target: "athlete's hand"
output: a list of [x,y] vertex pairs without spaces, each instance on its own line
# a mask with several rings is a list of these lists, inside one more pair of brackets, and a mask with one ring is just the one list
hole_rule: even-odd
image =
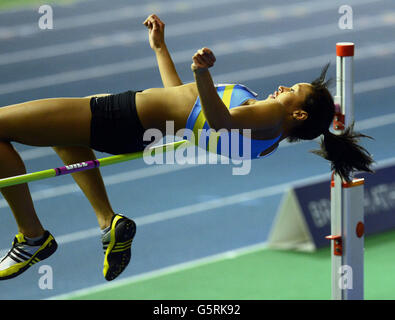
[[206,48],[201,48],[203,49],[198,50],[192,58],[193,63],[192,63],[191,67],[192,71],[196,71],[199,69],[205,69],[209,68],[213,66],[216,60],[216,59],[213,53],[210,49]]
[[154,14],[148,16],[148,18],[142,23],[148,28],[149,32],[149,41],[150,45],[153,50],[157,50],[165,46],[164,34],[165,24]]

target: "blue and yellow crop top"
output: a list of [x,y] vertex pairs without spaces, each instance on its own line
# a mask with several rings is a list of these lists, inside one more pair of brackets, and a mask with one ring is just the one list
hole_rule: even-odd
[[[232,158],[249,158],[254,159],[259,158],[261,153],[265,151],[279,141],[281,135],[272,140],[261,140],[251,139],[242,135],[243,131],[233,130],[224,132],[220,130],[216,132],[210,129],[201,107],[200,98],[198,97],[194,105],[188,118],[184,138],[191,141],[198,146],[210,152],[212,152]],[[218,94],[226,106],[230,109],[241,105],[249,99],[253,99],[257,97],[256,93],[244,86],[239,84],[220,84],[215,86]],[[277,148],[268,154],[268,155],[274,152]]]

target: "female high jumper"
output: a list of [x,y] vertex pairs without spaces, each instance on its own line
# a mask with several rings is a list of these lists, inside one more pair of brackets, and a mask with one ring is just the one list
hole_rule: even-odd
[[[151,15],[142,23],[148,28],[150,45],[155,53],[164,88],[154,88],[142,91],[129,91],[118,94],[103,94],[79,98],[62,98],[44,99],[0,107],[0,178],[25,174],[26,170],[23,161],[10,142],[16,142],[32,146],[51,146],[66,165],[96,159],[94,150],[115,154],[143,151],[148,142],[142,140],[146,129],[158,129],[165,135],[166,121],[173,121],[175,130],[211,128],[216,130],[249,129],[251,134],[248,138],[240,134],[241,139],[250,139],[250,159],[271,154],[285,138],[290,142],[314,139],[322,135],[320,150],[312,151],[331,162],[332,169],[348,182],[352,171],[372,172],[370,166],[373,161],[369,153],[357,143],[359,138],[367,136],[353,131],[352,125],[340,135],[332,134],[329,129],[335,113],[334,102],[325,82],[325,75],[329,65],[325,66],[319,78],[310,83],[298,83],[290,87],[281,86],[264,100],[257,100],[254,93],[243,85],[223,85],[215,86],[208,69],[214,65],[216,59],[210,49],[204,47],[193,56],[191,68],[195,78],[194,83],[183,84],[178,75],[164,40],[164,23],[155,15]],[[3,188],[1,192],[12,210],[18,229],[10,250],[0,262],[0,280],[16,277],[34,264],[47,258],[55,252],[57,244],[54,238],[42,225],[36,213],[27,183]],[[73,177],[93,207],[101,230],[104,253],[103,275],[107,281],[115,279],[128,265],[131,255],[131,245],[137,229],[134,221],[112,210],[100,172],[97,168],[91,170],[73,173]]]

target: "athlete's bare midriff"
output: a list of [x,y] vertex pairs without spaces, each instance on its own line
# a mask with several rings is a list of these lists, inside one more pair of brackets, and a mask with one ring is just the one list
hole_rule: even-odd
[[[164,134],[166,134],[166,121],[173,121],[175,134],[179,129],[185,129],[188,118],[198,96],[198,90],[195,82],[179,86],[163,88],[153,88],[145,90],[136,94],[136,107],[139,118],[144,128],[149,129],[153,128],[158,129]],[[269,129],[263,129],[258,132],[252,132],[252,139],[272,139],[277,137],[282,131],[278,128],[271,128]],[[243,104],[249,104],[250,99]],[[182,131],[179,135],[182,136]]]
[[142,124],[145,129],[154,128],[161,130],[164,133],[166,129],[166,121],[174,121],[174,130],[177,131],[185,128],[188,117],[195,103],[198,96],[198,91],[195,82],[183,85],[174,87],[162,88],[154,88],[145,90],[136,94],[136,107],[138,115]]

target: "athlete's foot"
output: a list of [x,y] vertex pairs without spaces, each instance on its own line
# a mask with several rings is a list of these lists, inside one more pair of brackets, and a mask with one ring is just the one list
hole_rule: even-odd
[[114,215],[107,232],[102,236],[102,240],[104,252],[104,259],[103,274],[106,280],[109,281],[113,280],[122,273],[122,272],[127,266],[131,257],[131,245],[136,232],[136,225],[134,221],[119,214]]
[[33,241],[26,239],[22,233],[18,233],[15,237],[10,250],[0,261],[0,280],[10,279],[15,277],[27,270],[30,266],[51,256],[57,250],[57,244],[53,236],[47,231],[45,231],[43,236],[39,240]]

